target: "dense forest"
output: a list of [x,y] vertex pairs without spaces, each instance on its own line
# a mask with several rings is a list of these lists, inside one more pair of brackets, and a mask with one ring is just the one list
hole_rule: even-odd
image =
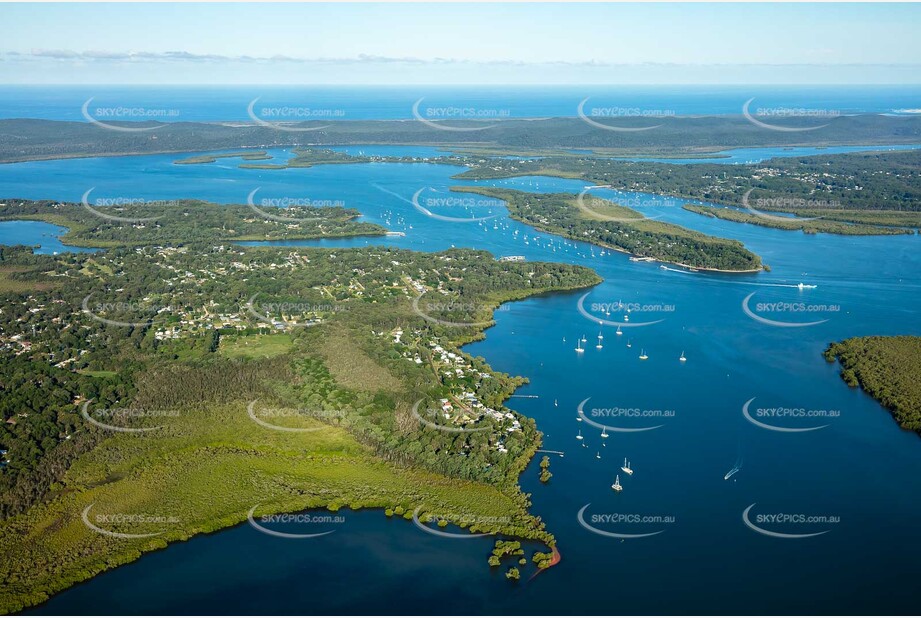
[[627,252],[635,256],[646,257],[701,269],[736,271],[749,271],[762,269],[760,258],[749,251],[740,242],[710,236],[675,225],[646,219],[638,212],[621,206],[596,206],[590,210],[596,212],[616,207],[620,221],[594,217],[579,208],[576,195],[560,193],[548,194],[535,194],[503,189],[480,187],[452,187],[453,191],[472,192],[504,200],[507,204],[511,217],[543,231]]
[[894,336],[888,337],[874,336],[870,337],[857,337],[831,344],[825,352],[825,358],[830,362],[839,361],[842,367],[841,376],[848,385],[861,387],[891,412],[898,423],[905,429],[921,432],[921,337],[909,336]]
[[[319,130],[301,133],[239,123],[127,123],[132,127],[157,127],[150,131],[128,132],[111,131],[88,123],[24,119],[0,120],[0,162],[8,162],[54,158],[164,152],[197,152],[211,150],[289,146],[360,144],[426,144],[482,147],[489,146],[515,150],[601,148],[609,153],[642,153],[651,154],[709,151],[738,147],[767,146],[819,146],[861,144],[921,144],[921,119],[913,117],[899,118],[876,115],[838,116],[822,129],[805,133],[765,131],[740,116],[668,117],[660,119],[661,126],[655,131],[626,132],[610,131],[592,126],[578,118],[475,120],[450,121],[449,126],[472,128],[494,125],[477,131],[447,133],[420,122],[402,121],[363,121],[307,122],[292,126],[304,127],[329,125]],[[614,123],[620,127],[648,126],[648,118],[626,117]],[[815,121],[807,118],[790,118],[789,127],[808,126]]]

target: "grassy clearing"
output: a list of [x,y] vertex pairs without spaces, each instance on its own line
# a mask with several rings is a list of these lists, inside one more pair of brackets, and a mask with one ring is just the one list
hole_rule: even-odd
[[100,370],[79,370],[78,373],[89,376],[93,377],[102,378],[112,378],[118,376],[118,372],[114,371]]
[[0,293],[22,293],[38,291],[46,291],[58,287],[55,282],[38,281],[15,278],[16,274],[31,272],[29,268],[15,267],[0,267]]
[[327,368],[338,383],[348,388],[366,391],[385,391],[394,392],[400,390],[402,384],[390,372],[368,356],[344,328],[330,328],[323,338],[317,353],[321,355]]
[[290,335],[284,334],[256,334],[258,335],[235,336],[222,336],[220,342],[219,353],[228,358],[271,358],[283,355],[290,351],[293,343]]

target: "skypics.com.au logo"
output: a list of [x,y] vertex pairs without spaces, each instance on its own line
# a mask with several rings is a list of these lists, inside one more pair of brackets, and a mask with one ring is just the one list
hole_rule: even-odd
[[[651,130],[661,127],[662,123],[635,127],[622,124],[614,124],[607,121],[621,119],[659,119],[672,117],[676,115],[675,110],[653,109],[634,107],[610,106],[606,107],[592,107],[586,113],[586,105],[591,97],[585,97],[577,107],[577,114],[580,119],[592,127],[615,132],[639,132]],[[607,120],[604,123],[598,120]]]
[[152,527],[159,528],[176,525],[181,522],[177,516],[167,515],[132,514],[120,513],[97,514],[91,517],[90,513],[96,503],[91,503],[81,512],[81,519],[84,525],[92,531],[101,535],[119,539],[139,539],[155,537],[163,534],[166,530],[160,529],[153,532],[139,533],[118,532],[110,528],[131,528],[148,529]]
[[81,204],[85,210],[97,217],[111,222],[135,225],[141,225],[156,221],[158,216],[142,217],[124,217],[103,212],[100,208],[112,209],[120,212],[130,209],[142,207],[173,207],[181,204],[174,200],[149,200],[144,198],[129,196],[116,196],[95,198],[91,203],[89,197],[96,187],[92,187],[82,195]]
[[767,407],[751,407],[756,397],[752,397],[742,407],[743,418],[759,428],[782,433],[802,433],[814,431],[828,427],[827,423],[819,425],[803,423],[812,423],[841,418],[841,410],[783,406]]
[[[840,305],[830,304],[812,304],[799,301],[759,302],[752,305],[751,301],[757,292],[752,292],[744,298],[741,305],[744,313],[753,320],[769,326],[781,328],[799,328],[819,325],[829,321],[830,317],[825,317],[819,320],[805,321],[790,321],[778,318],[789,316],[829,316],[837,314],[841,311]],[[765,317],[770,314],[771,318]]]
[[[645,327],[660,323],[676,311],[676,305],[667,303],[634,301],[625,302],[621,300],[597,301],[590,303],[588,310],[585,305],[585,301],[590,293],[585,293],[577,300],[577,311],[586,319],[596,324],[620,329]],[[608,319],[612,316],[619,316],[619,319]],[[658,318],[650,321],[650,317]]]
[[[435,513],[427,512],[420,515],[424,507],[420,506],[414,510],[412,520],[415,526],[426,533],[443,538],[458,539],[469,539],[492,535],[492,532],[476,532],[485,529],[489,530],[511,525],[511,518],[504,516],[486,516],[466,513],[462,514],[452,513]],[[430,522],[436,522],[437,528],[444,528],[451,524],[471,530],[469,533],[455,533],[437,529],[430,526]]]
[[[345,208],[344,200],[316,199],[305,197],[288,196],[272,198],[262,198],[257,202],[255,198],[261,187],[257,187],[250,192],[247,197],[247,205],[257,214],[264,219],[291,225],[307,222],[315,222],[323,219],[315,215],[307,216],[298,216],[317,209],[338,208]],[[266,212],[267,207],[273,209],[277,212],[288,211],[295,214],[287,215]]]
[[[157,108],[151,108],[140,106],[113,106],[91,105],[95,97],[91,97],[84,102],[81,108],[81,114],[87,121],[96,126],[107,130],[121,132],[144,132],[151,131],[161,128],[164,124],[158,124],[151,126],[129,126],[127,125],[152,121],[163,122],[180,120],[180,113],[179,109]],[[120,122],[125,124],[111,124],[115,122]]]
[[[424,192],[435,192],[434,188],[428,187],[417,190],[411,198],[411,203],[415,209],[430,218],[451,223],[469,223],[485,221],[497,217],[499,213],[494,213],[492,209],[500,209],[504,207],[502,201],[494,198],[469,196],[461,197],[448,195],[443,197],[435,196],[421,197]],[[456,211],[462,211],[470,216],[460,217],[442,214],[445,210]],[[478,216],[474,213],[481,211],[486,208],[488,214]]]
[[594,513],[586,516],[586,511],[592,504],[588,503],[577,512],[577,521],[582,528],[595,535],[622,540],[637,539],[657,536],[665,532],[672,525],[676,524],[676,517],[671,515],[613,512],[606,512]]
[[842,114],[838,110],[782,107],[758,107],[753,115],[750,108],[755,99],[753,96],[742,105],[742,114],[749,122],[761,128],[781,132],[801,132],[817,130],[828,126],[828,122],[819,125],[803,126],[788,126],[781,124],[776,124],[776,119],[797,119],[830,120],[838,117]]
[[[323,537],[335,532],[337,527],[347,523],[344,515],[336,515],[312,513],[274,514],[263,515],[257,519],[254,512],[261,506],[257,504],[250,509],[247,515],[248,524],[260,533],[279,538],[300,540]],[[300,530],[297,532],[289,531],[295,529]],[[279,529],[280,525],[286,529]]]
[[280,131],[300,133],[317,131],[332,126],[328,124],[306,127],[300,126],[303,122],[322,120],[340,120],[346,117],[346,113],[344,109],[322,108],[316,108],[308,106],[285,105],[265,106],[256,106],[261,97],[257,97],[251,101],[247,107],[247,115],[258,125]]
[[747,528],[765,536],[781,539],[803,539],[821,536],[830,532],[833,526],[840,523],[840,517],[836,515],[808,514],[800,512],[789,512],[783,511],[759,513],[754,510],[758,503],[753,503],[742,512],[742,521]]
[[247,415],[255,423],[267,429],[277,431],[299,433],[314,432],[328,429],[325,425],[299,426],[291,426],[293,420],[297,423],[301,423],[306,419],[316,420],[325,423],[338,423],[348,415],[343,410],[316,410],[304,408],[277,407],[257,406],[258,400],[252,400],[247,407]]
[[494,123],[480,126],[461,126],[445,124],[445,121],[459,120],[480,122],[484,121],[509,118],[511,114],[510,109],[484,108],[472,106],[457,106],[451,105],[422,107],[424,97],[417,100],[412,107],[412,115],[418,121],[428,126],[442,131],[463,132],[481,131],[496,126]]

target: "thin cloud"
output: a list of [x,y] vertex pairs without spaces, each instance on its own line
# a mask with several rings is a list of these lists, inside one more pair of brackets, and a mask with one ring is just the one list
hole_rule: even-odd
[[95,62],[100,63],[169,63],[274,64],[278,63],[301,64],[356,65],[364,64],[429,66],[444,65],[525,67],[532,66],[590,68],[616,68],[639,67],[663,68],[678,67],[789,67],[818,68],[830,66],[841,67],[857,67],[906,68],[921,66],[917,63],[896,63],[874,64],[848,63],[774,63],[752,64],[712,63],[714,64],[645,62],[635,63],[621,63],[592,59],[580,61],[531,61],[511,59],[481,60],[437,57],[431,58],[407,57],[395,57],[363,53],[353,57],[321,57],[303,58],[281,55],[266,56],[203,54],[181,50],[158,52],[132,52],[100,50],[33,49],[25,53],[13,51],[0,52],[0,60],[21,61]]

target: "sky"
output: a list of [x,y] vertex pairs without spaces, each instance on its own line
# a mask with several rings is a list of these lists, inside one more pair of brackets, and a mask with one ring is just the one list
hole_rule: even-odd
[[0,4],[0,21],[4,26],[0,46],[0,84],[590,84],[921,83],[921,5],[915,4],[431,4],[218,4],[20,4]]

